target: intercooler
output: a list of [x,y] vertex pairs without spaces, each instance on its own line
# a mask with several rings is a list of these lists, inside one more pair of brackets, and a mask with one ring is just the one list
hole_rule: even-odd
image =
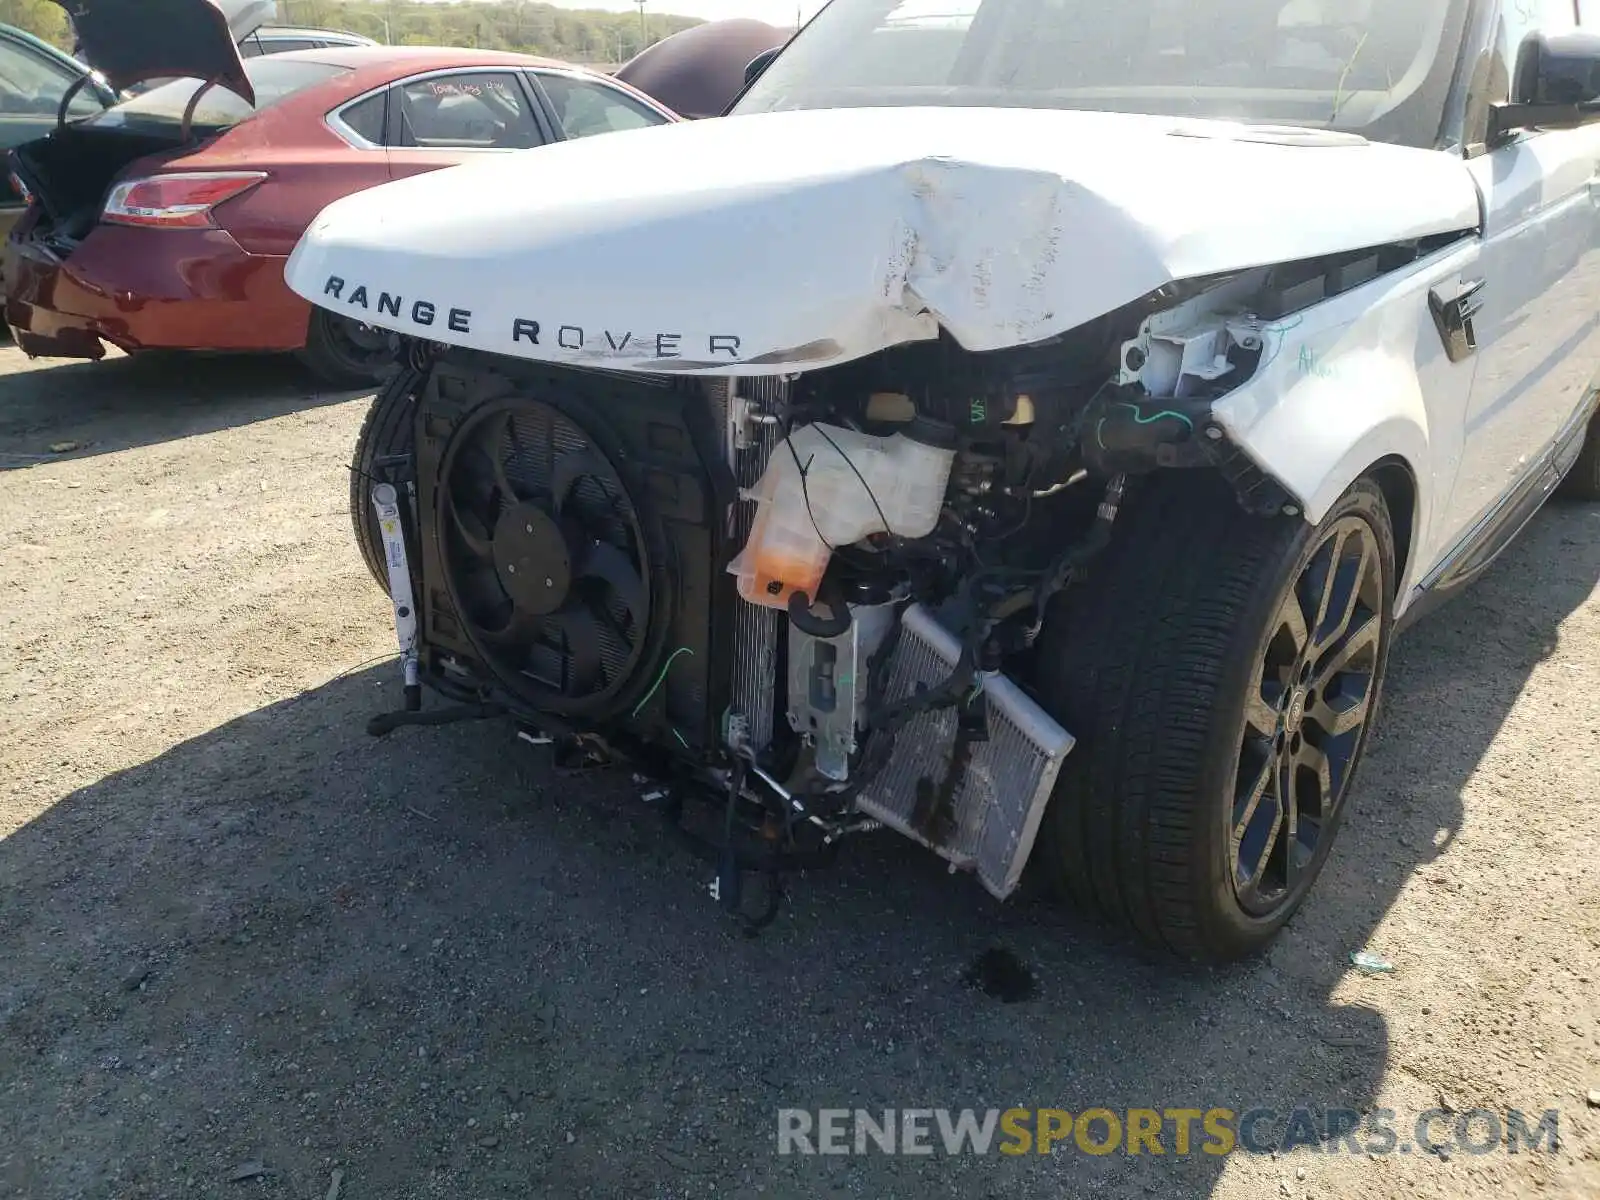
[[[731,712],[742,723],[750,746],[759,752],[771,744],[777,696],[779,640],[783,618],[777,611],[738,600],[735,605],[734,656],[732,667]],[[779,439],[777,425],[751,423],[741,401],[754,401],[763,405],[775,405],[786,398],[788,384],[779,378],[752,378],[736,380],[709,379],[708,388],[721,419],[727,456],[740,491],[755,488]],[[755,505],[743,502],[732,506],[732,545],[743,546],[751,532],[755,514]]]
[[[939,708],[916,716],[897,733],[893,754],[857,800],[863,812],[935,851],[958,869],[972,869],[986,889],[1002,900],[1017,888],[1064,758],[1075,740],[1010,679],[994,673],[984,678],[988,716],[987,739],[974,744],[953,795],[954,810],[947,834],[934,839],[917,827],[918,798],[946,776],[955,743],[957,715],[953,708]],[[771,743],[780,682],[779,645],[787,623],[779,612],[739,600],[736,609],[730,711],[748,745],[759,753]],[[768,406],[784,399],[787,383],[776,378],[709,381],[710,397],[723,422],[728,459],[741,490],[754,488],[780,440],[776,425],[750,421],[746,401]],[[921,606],[913,604],[901,615],[901,633],[890,659],[884,697],[890,703],[945,682],[956,668],[961,652],[960,642]],[[750,534],[755,505],[742,502],[733,506],[733,545],[742,546]]]

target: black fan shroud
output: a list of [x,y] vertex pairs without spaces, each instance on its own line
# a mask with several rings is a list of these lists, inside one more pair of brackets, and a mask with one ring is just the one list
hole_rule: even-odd
[[653,539],[619,467],[617,450],[593,431],[598,425],[547,401],[517,395],[489,401],[470,414],[453,435],[443,457],[437,513],[438,540],[451,597],[474,645],[508,688],[538,708],[552,712],[591,715],[613,711],[636,680],[655,640],[657,589],[652,587]]

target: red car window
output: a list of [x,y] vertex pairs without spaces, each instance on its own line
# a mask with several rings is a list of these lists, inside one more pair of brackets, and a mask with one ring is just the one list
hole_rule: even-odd
[[543,141],[521,85],[513,73],[465,72],[410,81],[400,86],[401,145],[422,148],[516,149],[537,146]]
[[384,91],[343,108],[337,115],[339,119],[350,131],[374,146],[384,145],[387,101],[388,92]]
[[[211,87],[205,92],[194,112],[194,127],[213,130],[226,128],[311,86],[345,73],[351,68],[328,63],[282,59],[270,54],[248,60],[244,68],[256,92],[257,102],[254,108],[239,96],[221,87]],[[181,125],[186,107],[202,81],[177,78],[103,112],[88,123],[100,127],[154,127],[163,130]]]
[[617,89],[601,83],[553,73],[540,73],[537,77],[545,91],[566,136],[572,138],[668,123],[663,116]]

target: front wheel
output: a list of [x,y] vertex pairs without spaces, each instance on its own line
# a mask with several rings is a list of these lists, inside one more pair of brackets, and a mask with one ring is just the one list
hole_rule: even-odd
[[1359,481],[1314,528],[1300,518],[1246,515],[1219,478],[1196,476],[1154,476],[1128,506],[1126,523],[1089,578],[1065,595],[1047,624],[1038,662],[1040,687],[1059,720],[1080,739],[1068,756],[1042,832],[1037,861],[1046,876],[1079,904],[1133,930],[1146,943],[1195,961],[1226,961],[1253,953],[1269,943],[1304,901],[1347,814],[1349,788],[1381,694],[1391,635],[1396,556],[1390,517],[1380,489]]
[[392,374],[396,366],[395,351],[387,331],[320,308],[313,308],[308,324],[306,343],[299,357],[317,378],[333,387],[354,389],[374,387]]

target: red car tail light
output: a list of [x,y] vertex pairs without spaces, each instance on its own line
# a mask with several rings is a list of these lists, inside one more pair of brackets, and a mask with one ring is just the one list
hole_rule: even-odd
[[116,185],[107,201],[102,218],[106,223],[146,227],[175,228],[207,228],[215,225],[210,212],[217,204],[240,195],[267,179],[265,172],[218,172],[158,175]]

